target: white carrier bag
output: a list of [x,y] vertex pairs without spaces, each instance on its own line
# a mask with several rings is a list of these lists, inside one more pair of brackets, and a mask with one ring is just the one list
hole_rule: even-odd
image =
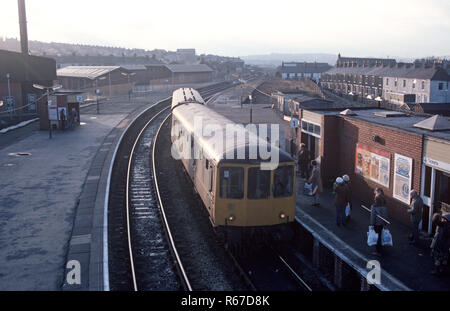
[[369,228],[369,231],[367,233],[367,242],[368,246],[372,246],[377,244],[378,239],[378,235],[373,228]]
[[351,213],[350,203],[347,203],[345,210],[345,216],[348,217],[352,214]]
[[383,246],[386,245],[393,246],[393,244],[392,235],[391,235],[389,230],[387,229],[383,229],[382,232],[382,241],[381,241]]

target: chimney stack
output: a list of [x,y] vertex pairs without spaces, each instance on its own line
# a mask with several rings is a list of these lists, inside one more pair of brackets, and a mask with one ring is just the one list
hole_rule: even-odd
[[20,31],[21,45],[21,49],[22,53],[27,55],[29,54],[28,43],[27,25],[26,16],[25,4],[25,0],[18,0],[19,17]]

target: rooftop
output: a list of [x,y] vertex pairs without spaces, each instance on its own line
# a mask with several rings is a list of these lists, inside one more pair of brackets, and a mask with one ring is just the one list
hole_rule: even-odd
[[92,79],[92,80],[102,76],[120,68],[120,66],[69,66],[57,70],[57,77],[72,77]]
[[212,72],[213,70],[208,66],[204,64],[190,65],[184,65],[176,64],[174,65],[165,65],[169,70],[175,73],[192,72]]

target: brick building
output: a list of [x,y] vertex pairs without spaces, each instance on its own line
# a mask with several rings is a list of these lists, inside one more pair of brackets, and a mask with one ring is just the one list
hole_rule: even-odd
[[325,185],[331,186],[334,179],[345,174],[350,175],[352,191],[365,206],[371,206],[373,199],[373,190],[377,187],[382,188],[387,198],[389,216],[409,225],[409,216],[406,211],[409,200],[409,191],[414,188],[422,195],[425,205],[422,221],[422,230],[431,233],[431,214],[450,207],[450,122],[447,118],[437,115],[432,117],[371,108],[344,112],[333,109],[313,110],[299,109],[300,121],[298,143],[305,143],[315,158],[320,161],[322,177]]
[[36,108],[34,101],[43,93],[33,87],[34,83],[47,86],[51,86],[56,78],[56,64],[54,60],[48,58],[35,56],[14,52],[0,50],[0,100],[3,104],[0,108],[0,113],[12,108],[8,106],[7,96],[12,96],[13,108],[25,107],[16,111],[17,112],[28,111],[35,112]]

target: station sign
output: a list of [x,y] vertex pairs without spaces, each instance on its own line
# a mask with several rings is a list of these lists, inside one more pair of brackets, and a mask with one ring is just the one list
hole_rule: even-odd
[[299,120],[295,118],[292,118],[289,122],[291,128],[298,128],[299,122]]
[[58,116],[57,105],[56,101],[49,100],[48,102],[48,106],[49,120],[53,121],[57,121],[58,120]]
[[14,104],[14,97],[12,96],[7,96],[6,99],[6,107],[7,111],[11,112],[12,110],[13,112]]
[[29,94],[28,95],[28,99],[29,109],[32,110],[36,110],[36,94],[31,93]]

